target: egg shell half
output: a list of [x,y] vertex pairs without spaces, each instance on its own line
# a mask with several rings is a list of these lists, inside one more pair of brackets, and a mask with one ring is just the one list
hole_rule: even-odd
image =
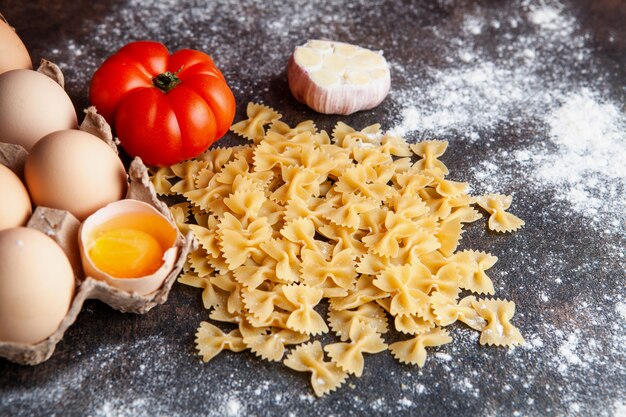
[[175,244],[176,239],[172,243],[172,247],[166,250],[163,255],[163,263],[159,269],[150,275],[137,278],[116,278],[98,269],[89,258],[88,252],[89,244],[94,238],[99,226],[116,217],[126,215],[130,213],[145,213],[159,216],[170,227],[174,234],[178,234],[176,228],[157,210],[153,206],[137,200],[125,199],[110,204],[100,209],[84,221],[79,231],[79,244],[84,271],[86,276],[105,281],[114,287],[130,293],[144,295],[149,294],[159,289],[168,275],[172,270],[176,262],[179,249]]
[[32,62],[29,54],[25,46],[12,27],[0,18],[0,74],[15,69],[32,69]]
[[51,133],[40,140],[33,148],[25,163],[24,173],[26,184],[35,205],[65,210],[69,211],[81,221],[108,203],[122,199],[127,191],[127,177],[123,164],[114,150],[99,138],[86,132],[75,130],[64,130]]
[[61,86],[45,75],[32,70],[18,69],[0,74],[0,142],[19,144],[29,152],[36,142],[49,133],[65,129],[73,129],[77,127],[77,116],[70,98]]
[[32,206],[29,195],[24,185],[17,175],[10,169],[0,163],[0,189],[2,194],[0,200],[0,230],[25,225],[32,213]]
[[54,333],[68,312],[74,293],[75,280],[70,262],[60,246],[42,232],[29,228],[19,227],[0,231],[0,341],[34,344],[47,338]]

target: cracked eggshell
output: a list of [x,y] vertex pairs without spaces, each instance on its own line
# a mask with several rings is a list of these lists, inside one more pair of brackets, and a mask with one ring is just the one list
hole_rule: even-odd
[[382,54],[368,49],[346,43],[320,40],[311,40],[296,48],[289,61],[287,74],[289,87],[294,97],[314,110],[326,114],[348,115],[358,111],[371,109],[379,105],[386,97],[390,88],[390,73],[389,66]]
[[[111,203],[95,212],[84,221],[79,232],[79,243],[81,258],[86,276],[101,280],[118,289],[131,293],[146,295],[154,292],[160,288],[168,275],[173,270],[179,254],[179,248],[175,245],[178,234],[176,227],[169,222],[166,218],[153,207],[146,203],[136,200],[126,199]],[[160,268],[151,275],[135,278],[120,278],[114,277],[95,266],[89,255],[89,248],[96,236],[100,226],[116,218],[133,213],[143,213],[156,216],[162,222],[157,229],[164,227],[173,234],[174,238],[171,243],[171,247],[165,250],[162,258],[163,262]]]

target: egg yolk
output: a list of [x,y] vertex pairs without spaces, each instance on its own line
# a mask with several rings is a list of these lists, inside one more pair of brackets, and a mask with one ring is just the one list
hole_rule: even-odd
[[159,269],[163,262],[163,251],[158,241],[152,236],[144,231],[127,228],[120,228],[101,232],[94,240],[89,250],[89,256],[94,265],[102,271],[118,278],[136,278],[150,275]]

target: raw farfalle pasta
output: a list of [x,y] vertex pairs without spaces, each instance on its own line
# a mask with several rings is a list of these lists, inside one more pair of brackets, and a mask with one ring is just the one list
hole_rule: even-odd
[[421,227],[403,214],[388,211],[385,217],[384,228],[381,232],[368,235],[363,238],[364,244],[374,253],[380,256],[393,258],[398,255],[400,248],[400,244],[404,239],[408,239],[415,234],[421,232]]
[[360,228],[362,218],[362,214],[376,209],[380,205],[376,201],[369,199],[364,199],[352,194],[346,194],[336,199],[339,205],[327,217],[330,222],[338,226],[355,230]]
[[279,285],[268,291],[245,288],[242,294],[246,309],[251,312],[254,317],[260,321],[266,321],[270,319],[275,310],[276,306],[290,304],[282,291],[282,286]]
[[220,245],[229,270],[234,270],[244,264],[248,258],[259,263],[265,256],[259,245],[272,237],[272,230],[266,218],[259,218],[247,224],[241,221],[231,213],[226,213],[217,226]]
[[158,195],[168,195],[173,194],[171,190],[172,186],[171,182],[168,180],[175,178],[176,174],[172,170],[170,167],[162,167],[157,169],[152,179],[152,182]]
[[324,349],[332,360],[341,368],[345,371],[358,377],[362,376],[364,365],[363,353],[368,353],[372,354],[381,352],[387,349],[387,346],[379,333],[373,328],[359,320],[353,320],[349,329],[349,336],[350,342],[346,343],[341,342],[326,345]]
[[206,261],[208,254],[204,248],[201,247],[189,253],[187,260],[190,268],[201,278],[205,278],[211,276],[215,271],[208,265]]
[[292,242],[285,238],[279,238],[270,240],[261,244],[261,249],[266,253],[268,257],[276,261],[276,277],[279,282],[291,283],[299,281],[301,260],[299,258],[301,247],[299,244]]
[[223,332],[217,327],[207,322],[201,322],[196,335],[196,345],[199,353],[202,357],[204,362],[207,362],[225,349],[235,352],[239,352],[248,348],[244,343],[239,330],[234,330],[227,334]]
[[466,250],[454,255],[458,257],[467,256],[461,264],[466,266],[464,272],[461,282],[461,287],[478,294],[494,294],[495,291],[491,280],[487,275],[485,271],[493,266],[497,262],[498,258],[490,254],[483,252],[470,250]]
[[178,279],[179,282],[190,286],[203,289],[202,298],[204,308],[208,310],[216,306],[221,302],[221,298],[218,294],[216,289],[211,282],[209,276],[201,277],[194,273],[187,272],[182,274]]
[[[357,132],[355,129],[342,122],[338,122],[335,126],[332,132],[332,138],[334,143],[340,147],[351,148],[357,140],[362,143],[367,143],[375,145],[380,143],[380,124],[375,124],[368,126]],[[345,143],[349,141],[351,143]]]
[[374,276],[360,275],[354,290],[348,292],[347,296],[336,298],[330,298],[330,309],[336,311],[341,311],[349,309],[357,308],[370,302],[383,298],[389,297],[389,294],[379,289],[373,285]]
[[[308,120],[293,127],[280,120],[279,113],[263,105],[249,104],[246,119],[230,129],[252,142],[248,145],[210,149],[196,159],[155,171],[152,180],[160,194],[177,194],[188,201],[170,207],[179,229],[193,232],[200,246],[189,255],[181,283],[202,289],[202,300],[211,320],[234,329],[227,333],[204,321],[198,329],[197,350],[208,361],[223,349],[239,351],[247,348],[264,361],[281,361],[294,370],[312,373],[311,383],[316,394],[321,396],[339,387],[351,373],[356,376],[368,371],[362,356],[389,349],[400,362],[424,366],[428,350],[452,342],[452,336],[444,327],[459,322],[481,333],[480,343],[505,347],[523,342],[522,336],[511,323],[515,308],[513,302],[495,299],[477,299],[476,295],[496,293],[488,273],[498,258],[488,253],[467,249],[459,251],[465,225],[481,219],[476,203],[490,213],[489,228],[501,231],[517,229],[523,222],[507,212],[511,198],[497,194],[474,198],[468,194],[468,184],[447,178],[449,171],[441,160],[449,142],[432,140],[409,144],[403,138],[382,132],[378,123],[359,130],[339,121],[330,135]],[[391,331],[407,339],[387,346],[385,339]],[[324,348],[318,339],[323,335],[328,342]],[[323,359],[326,350],[331,361]]]
[[316,341],[296,347],[284,362],[286,366],[296,371],[303,372],[311,372],[311,384],[316,395],[321,396],[334,390],[340,386],[346,379],[348,374],[344,371],[335,363],[324,361],[324,355],[320,341]]
[[419,313],[424,314],[425,309],[429,309],[429,301],[428,292],[423,290],[432,276],[429,270],[424,266],[420,264],[411,265],[406,263],[405,265],[392,265],[385,269],[373,282],[375,286],[391,295],[390,313],[394,316],[404,316]]
[[388,327],[386,314],[376,303],[369,302],[359,306],[353,310],[346,309],[344,310],[335,310],[331,309],[328,314],[328,321],[334,333],[339,337],[341,341],[348,341],[351,326],[355,321],[359,321],[369,326],[377,332],[382,334],[387,333]]
[[[196,188],[195,183],[195,179],[199,172],[207,168],[208,166],[208,162],[197,160],[190,161],[185,161],[170,167],[171,172],[177,177],[181,179],[169,189],[171,193],[183,194]],[[165,188],[162,184],[165,178],[161,177],[161,188]]]
[[514,215],[505,211],[510,207],[512,200],[512,196],[497,194],[488,194],[490,195],[481,196],[476,198],[476,203],[491,215],[488,220],[489,228],[497,232],[508,232],[517,230],[525,224],[525,222]]
[[303,284],[301,285],[292,285],[283,287],[282,290],[288,301],[293,304],[296,308],[289,316],[286,324],[288,328],[305,334],[314,335],[328,332],[328,328],[323,318],[313,308],[321,301],[323,294],[322,290]]
[[442,174],[447,175],[449,172],[446,166],[438,158],[444,154],[448,145],[448,141],[431,140],[429,141],[424,141],[410,145],[410,149],[421,158],[416,164],[416,168],[424,171],[436,173],[438,171]]
[[477,311],[473,308],[472,303],[476,301],[475,296],[468,296],[462,299],[458,303],[451,303],[449,298],[439,293],[435,293],[431,298],[433,311],[438,325],[443,326],[447,326],[458,320],[464,323],[475,330],[481,331],[485,328],[486,322]]
[[231,127],[231,130],[247,139],[257,142],[261,140],[265,134],[264,126],[281,118],[281,115],[272,109],[262,105],[253,103],[249,103],[246,112],[248,119],[238,122]]
[[176,204],[169,207],[171,213],[175,223],[181,232],[186,234],[190,229],[190,225],[188,222],[189,216],[189,212],[190,204],[186,202]]
[[266,334],[256,334],[243,338],[244,343],[250,348],[252,352],[261,358],[270,361],[281,361],[284,355],[286,345],[297,345],[305,342],[309,340],[309,336],[298,332],[287,329],[283,329],[276,327],[272,327],[272,330]]
[[452,342],[452,337],[450,337],[447,331],[439,328],[434,328],[418,335],[408,340],[393,343],[389,345],[389,349],[394,357],[403,363],[418,365],[419,367],[423,367],[425,363],[427,355],[426,347],[434,347],[443,345]]
[[304,283],[312,287],[321,288],[325,297],[342,297],[347,295],[348,291],[353,288],[357,274],[355,269],[354,260],[355,257],[352,250],[348,248],[335,253],[329,261],[326,261],[324,256],[317,252],[307,249],[303,249],[301,253],[302,261],[302,275]]
[[497,299],[476,300],[472,301],[472,306],[478,313],[481,317],[487,321],[486,325],[482,330],[480,340],[481,344],[504,346],[519,344],[523,344],[524,340],[519,330],[512,325],[510,321],[515,312],[515,304],[509,301]]

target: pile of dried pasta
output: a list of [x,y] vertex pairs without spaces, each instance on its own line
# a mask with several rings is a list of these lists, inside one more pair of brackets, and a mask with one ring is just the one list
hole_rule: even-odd
[[[424,366],[428,348],[452,342],[452,337],[444,328],[458,320],[481,333],[479,343],[502,346],[524,343],[521,334],[510,322],[515,310],[514,302],[465,294],[494,294],[494,287],[486,272],[498,259],[491,254],[472,250],[456,251],[465,224],[482,217],[472,205],[476,204],[490,214],[489,228],[503,233],[523,226],[523,222],[507,211],[512,197],[496,194],[474,197],[467,194],[468,184],[447,179],[448,170],[440,159],[449,143],[435,140],[409,144],[399,137],[381,133],[377,124],[358,131],[339,121],[331,135],[317,129],[312,121],[303,122],[292,128],[279,120],[282,116],[268,107],[250,103],[247,109],[248,119],[233,125],[232,131],[252,141],[253,145],[211,149],[196,159],[158,170],[151,179],[160,194],[180,194],[189,201],[170,207],[182,232],[192,231],[200,245],[189,257],[186,271],[178,281],[202,289],[203,303],[213,321],[231,323],[236,327],[227,334],[209,322],[202,322],[196,334],[197,349],[206,362],[225,349],[237,352],[249,349],[263,359],[282,362],[296,371],[311,372],[311,384],[318,397],[335,389],[351,374],[362,376],[365,355],[389,350],[400,362]],[[406,340],[386,345],[384,336],[391,327],[406,335]],[[338,342],[323,346],[312,337],[332,331]],[[326,298],[329,314],[324,319],[315,308]],[[298,345],[285,355],[287,345]]]

